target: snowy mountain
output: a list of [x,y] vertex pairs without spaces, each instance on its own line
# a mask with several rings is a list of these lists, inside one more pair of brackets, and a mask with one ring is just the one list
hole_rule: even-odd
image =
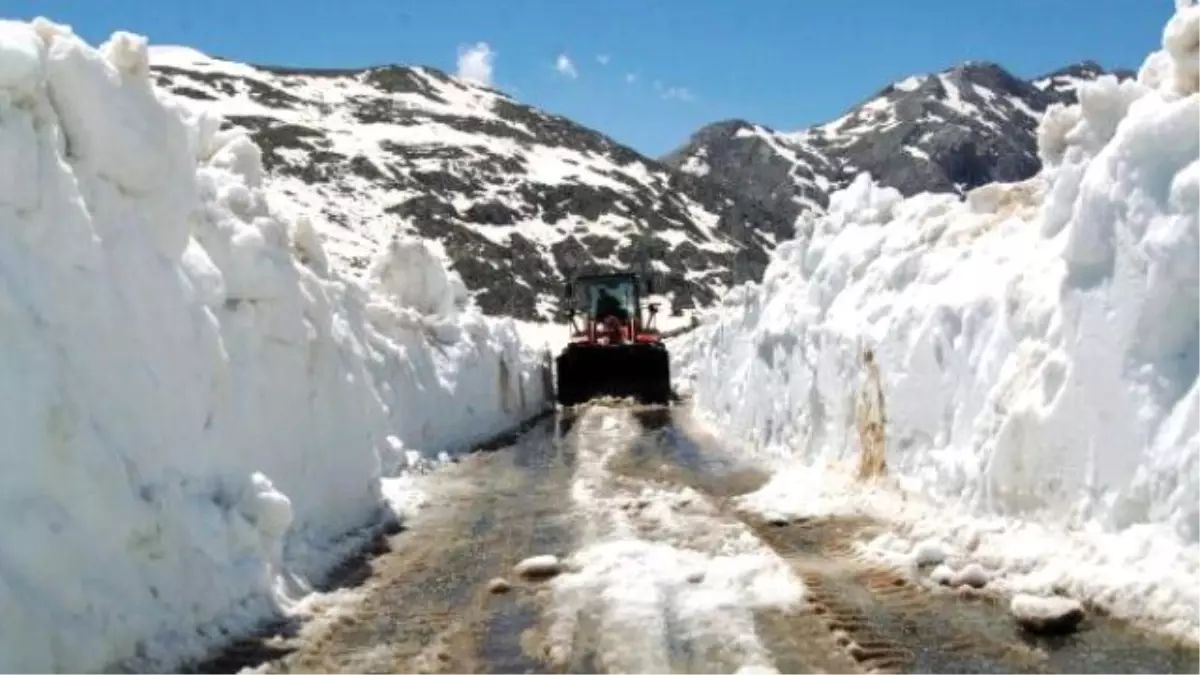
[[567,119],[542,112],[493,89],[466,82],[430,68],[393,66],[353,70],[305,70],[250,66],[214,59],[184,47],[152,48],[152,65],[157,86],[206,105],[248,130],[263,149],[269,190],[276,206],[284,212],[321,214],[314,226],[326,237],[330,255],[352,269],[363,270],[368,254],[399,231],[441,242],[454,266],[486,312],[528,318],[553,316],[565,270],[588,268],[607,270],[649,263],[675,307],[711,303],[733,279],[759,278],[773,244],[791,235],[791,222],[705,179],[678,172]]
[[[825,211],[830,193],[848,185],[858,172],[866,171],[883,184],[899,189],[905,196],[925,191],[960,193],[988,182],[1020,180],[1035,174],[1040,166],[1037,154],[1036,127],[1041,115],[1052,103],[1074,103],[1077,85],[1106,74],[1094,61],[1075,64],[1030,81],[1022,80],[994,63],[968,62],[936,74],[915,76],[890,84],[834,121],[795,132],[781,132],[738,119],[711,124],[696,132],[683,147],[664,158],[665,163],[695,175],[708,177],[792,220],[804,210]],[[1131,71],[1115,71],[1119,79],[1131,78]]]

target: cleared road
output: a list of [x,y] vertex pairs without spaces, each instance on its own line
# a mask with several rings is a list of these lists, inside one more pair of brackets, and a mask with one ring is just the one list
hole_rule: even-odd
[[[850,543],[880,531],[874,522],[834,518],[785,523],[763,523],[731,509],[728,499],[760,486],[766,476],[738,463],[688,423],[685,410],[597,405],[547,420],[501,449],[476,453],[438,472],[434,502],[381,543],[374,556],[347,567],[342,578],[359,587],[361,600],[334,609],[307,628],[245,641],[198,669],[207,672],[542,672],[1197,672],[1198,651],[1140,634],[1102,617],[1090,617],[1076,635],[1052,639],[1028,637],[1016,627],[1003,602],[984,593],[934,592],[852,556]],[[516,579],[513,566],[526,557],[552,553],[571,562],[557,579]],[[490,584],[499,577],[513,586],[497,594]],[[800,589],[802,601],[776,603]]]

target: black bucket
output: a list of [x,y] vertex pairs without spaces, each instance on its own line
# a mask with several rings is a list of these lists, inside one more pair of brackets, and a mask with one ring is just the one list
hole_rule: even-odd
[[574,344],[568,346],[556,360],[556,396],[561,405],[568,406],[603,397],[631,398],[640,403],[653,404],[668,404],[671,398],[669,356],[665,347],[660,344],[634,344],[612,345]]

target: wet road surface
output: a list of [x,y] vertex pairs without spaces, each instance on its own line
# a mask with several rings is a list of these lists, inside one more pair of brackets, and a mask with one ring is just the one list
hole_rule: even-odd
[[[208,672],[416,672],[439,673],[735,672],[740,668],[794,672],[1052,673],[1057,672],[1197,672],[1199,652],[1092,615],[1075,635],[1052,639],[1028,637],[1013,623],[1004,598],[930,588],[854,557],[852,543],[878,534],[880,525],[860,519],[820,518],[796,522],[763,522],[733,509],[732,498],[762,486],[767,476],[727,455],[686,420],[683,409],[594,407],[575,413],[559,413],[503,448],[474,454],[439,471],[436,500],[351,569],[362,597],[310,630],[246,640],[197,670]],[[638,578],[592,587],[569,580],[588,575],[576,568],[551,581],[521,581],[511,570],[521,559],[546,553],[566,557],[582,547],[615,539],[637,540],[639,548],[615,553],[616,566],[634,555],[698,551],[706,555],[725,554],[733,541],[752,541],[803,582],[806,597],[796,606],[757,605],[749,610],[749,627],[738,627],[740,613],[720,603],[701,610],[672,585],[658,597],[632,596],[634,610],[622,611],[620,597]],[[493,593],[488,584],[499,577],[513,585],[507,593]]]

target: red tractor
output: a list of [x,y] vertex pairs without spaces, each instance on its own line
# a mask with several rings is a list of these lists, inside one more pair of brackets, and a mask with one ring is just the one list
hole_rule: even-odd
[[[632,398],[642,403],[667,404],[672,397],[668,351],[653,323],[658,307],[653,303],[648,304],[646,321],[641,316],[641,286],[638,275],[631,273],[580,276],[566,285],[567,318],[572,330],[572,339],[556,360],[557,401],[562,405],[571,406],[598,397]],[[577,312],[582,309],[583,326],[576,323]],[[648,280],[644,286],[646,293],[653,292]]]

